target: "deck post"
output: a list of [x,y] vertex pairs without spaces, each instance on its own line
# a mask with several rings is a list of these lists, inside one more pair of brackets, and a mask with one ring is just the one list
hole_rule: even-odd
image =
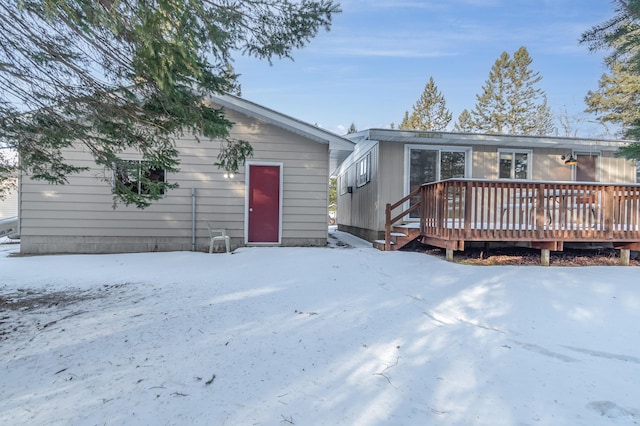
[[541,249],[541,265],[544,266],[550,266],[550,250],[548,249]]
[[629,266],[630,264],[630,249],[626,249],[622,248],[624,249],[620,249],[620,265],[625,266]]
[[391,204],[387,202],[385,212],[385,251],[390,251],[390,247],[391,219]]
[[446,260],[449,262],[453,262],[454,260],[454,250],[451,248],[446,248]]

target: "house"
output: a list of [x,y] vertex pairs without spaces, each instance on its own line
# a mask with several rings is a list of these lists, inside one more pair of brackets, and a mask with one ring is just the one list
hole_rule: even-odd
[[18,194],[17,187],[18,181],[17,177],[10,177],[8,182],[10,189],[4,193],[4,198],[0,199],[0,240],[2,240],[6,237],[13,239],[19,239],[18,218]]
[[[356,144],[353,151],[333,174],[338,177],[337,228],[371,241],[385,238],[385,205],[402,199],[424,183],[454,178],[482,179],[504,181],[598,182],[635,183],[639,180],[635,161],[615,157],[615,151],[628,142],[574,138],[500,135],[370,129],[346,136]],[[419,221],[419,212],[415,211],[404,217],[404,222]]]
[[5,195],[3,199],[0,199],[0,220],[17,217],[18,213],[18,196],[17,185],[18,181],[17,177],[15,178],[10,178],[10,182],[8,182],[10,186],[15,188],[9,190]]
[[[19,237],[17,218],[18,214],[18,175],[16,166],[16,171],[10,175],[3,185],[7,185],[4,189],[2,198],[0,198],[0,238],[4,237],[17,238]],[[17,164],[17,153],[13,150],[4,147],[0,147],[0,160],[9,162],[8,164]]]
[[[353,149],[353,143],[332,133],[235,96],[221,95],[209,99],[213,104],[224,108],[226,117],[234,123],[229,136],[252,143],[254,154],[234,177],[214,166],[220,145],[218,141],[196,141],[194,137],[184,136],[175,141],[181,157],[180,171],[173,173],[155,170],[159,177],[178,184],[179,188],[168,191],[162,198],[143,210],[122,205],[114,206],[110,187],[119,176],[111,168],[97,167],[87,149],[82,146],[64,153],[65,157],[78,166],[87,166],[91,170],[69,177],[68,184],[55,186],[23,176],[20,180],[20,212],[21,254],[51,253],[103,253],[194,250],[205,251],[209,246],[208,222],[215,228],[224,228],[231,239],[232,247],[248,245],[323,246],[327,241],[328,186],[330,173]],[[133,154],[124,158],[133,162],[140,161],[140,157]]]

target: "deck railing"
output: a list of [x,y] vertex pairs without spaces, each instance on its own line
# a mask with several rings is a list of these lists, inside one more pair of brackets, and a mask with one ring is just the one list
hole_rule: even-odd
[[[454,250],[464,250],[464,241],[525,241],[545,244],[553,250],[561,250],[563,242],[610,242],[636,250],[640,247],[640,185],[624,184],[612,184],[520,181],[498,181],[467,179],[453,179],[423,185],[415,191],[393,205],[387,205],[385,237],[385,245],[389,244],[391,225],[407,217],[411,211],[419,211],[421,234],[427,243]],[[393,217],[392,212],[400,207],[404,209]],[[418,200],[407,208],[407,204],[412,198]]]

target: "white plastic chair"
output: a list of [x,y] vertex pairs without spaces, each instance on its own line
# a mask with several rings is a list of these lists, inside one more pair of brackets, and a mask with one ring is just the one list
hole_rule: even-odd
[[210,237],[210,242],[209,253],[213,253],[214,244],[217,242],[224,242],[226,251],[228,253],[230,253],[230,236],[227,235],[225,229],[216,229],[211,227],[210,223],[207,222],[207,225]]

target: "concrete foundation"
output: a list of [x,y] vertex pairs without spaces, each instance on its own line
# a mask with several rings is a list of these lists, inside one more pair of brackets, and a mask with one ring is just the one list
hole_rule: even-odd
[[[121,237],[94,237],[22,236],[21,243],[21,254],[27,255],[48,254],[98,254],[121,253],[152,252],[187,251],[192,251],[191,238]],[[317,239],[283,239],[282,244],[273,244],[273,246],[312,246],[323,247],[327,245],[327,240],[323,238]],[[202,252],[209,252],[209,238],[197,238],[195,251]],[[244,246],[244,242],[239,239],[231,238],[231,250]]]

